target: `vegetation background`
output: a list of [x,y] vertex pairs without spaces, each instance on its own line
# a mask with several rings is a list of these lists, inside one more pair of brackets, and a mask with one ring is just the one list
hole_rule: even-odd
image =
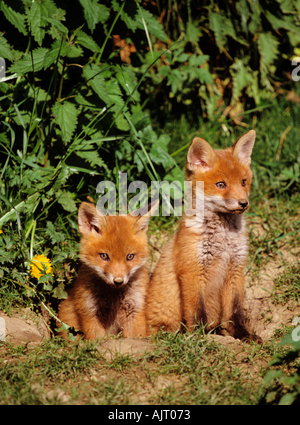
[[[264,223],[271,223],[268,236],[263,239],[251,239],[251,266],[259,267],[270,257],[279,254],[280,242],[298,245],[300,153],[299,132],[299,83],[292,81],[292,58],[300,54],[300,0],[181,1],[177,0],[106,0],[1,0],[0,55],[6,62],[6,74],[0,83],[0,266],[0,308],[8,312],[16,305],[29,306],[33,309],[46,308],[55,313],[58,301],[66,296],[66,288],[75,272],[78,256],[77,210],[82,201],[98,201],[97,184],[104,179],[118,183],[119,172],[127,172],[129,182],[142,179],[150,187],[151,180],[184,181],[183,168],[187,148],[195,135],[205,138],[215,147],[227,147],[248,129],[255,128],[258,134],[253,161],[254,176],[251,217],[260,217]],[[276,363],[280,366],[292,357],[295,364],[289,377],[280,367],[269,381],[273,382],[266,402],[299,402],[299,344],[288,339],[292,346]],[[38,278],[29,273],[34,255],[43,255],[50,259],[54,271]],[[292,296],[299,301],[299,264],[292,277]],[[158,219],[161,231],[167,231],[176,219]]]

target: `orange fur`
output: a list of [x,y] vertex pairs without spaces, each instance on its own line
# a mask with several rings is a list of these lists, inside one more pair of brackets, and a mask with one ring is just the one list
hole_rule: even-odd
[[[108,333],[115,335],[122,331],[124,337],[131,337],[145,334],[146,326],[144,311],[144,303],[149,279],[148,264],[148,251],[147,230],[150,217],[150,211],[145,216],[103,216],[94,204],[82,203],[78,213],[79,230],[82,235],[80,250],[81,265],[75,283],[69,292],[66,300],[62,301],[59,307],[59,319],[78,330],[82,331],[85,339],[92,339],[101,338]],[[68,340],[67,331],[59,333]]]
[[183,324],[190,330],[201,321],[205,325],[207,330],[223,325],[232,337],[243,339],[252,337],[246,329],[243,310],[244,290],[244,272],[248,253],[246,228],[242,214],[249,205],[248,200],[252,177],[250,166],[251,154],[255,139],[255,132],[252,130],[245,134],[231,147],[225,150],[213,150],[207,142],[199,138],[194,139],[188,151],[186,165],[186,179],[192,182],[193,208],[196,204],[196,181],[204,181],[204,218],[183,216],[178,231],[169,242],[163,252],[151,279],[146,300],[146,314],[148,326],[147,332],[157,332],[160,328],[175,331]]

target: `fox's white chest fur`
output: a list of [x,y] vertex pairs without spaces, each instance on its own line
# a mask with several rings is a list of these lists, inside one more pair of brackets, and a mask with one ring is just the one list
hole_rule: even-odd
[[216,260],[221,261],[222,265],[225,266],[230,263],[237,264],[244,263],[247,258],[248,250],[246,229],[244,219],[242,215],[238,215],[217,213],[204,218],[203,222],[199,229],[199,241],[197,245],[197,255],[201,264],[208,266]]

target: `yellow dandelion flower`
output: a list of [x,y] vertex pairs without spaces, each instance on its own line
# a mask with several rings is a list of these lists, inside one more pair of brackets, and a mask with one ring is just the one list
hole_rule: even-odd
[[38,279],[42,276],[49,273],[53,276],[53,269],[50,261],[46,256],[42,255],[35,255],[30,266],[30,273],[32,277],[34,277]]
[[0,228],[0,234],[4,233],[3,232]]

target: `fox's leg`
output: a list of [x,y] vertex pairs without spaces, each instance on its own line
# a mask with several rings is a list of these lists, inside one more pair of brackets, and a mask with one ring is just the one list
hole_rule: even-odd
[[206,332],[216,327],[220,324],[221,314],[221,304],[220,289],[222,286],[224,273],[220,263],[220,259],[215,259],[208,268],[206,264],[199,264],[199,262],[190,262],[189,267],[186,267],[179,273],[180,285],[183,303],[183,316],[185,323],[190,331],[198,323],[206,326]]
[[150,283],[149,291],[147,296],[146,305],[147,335],[155,334],[159,329],[163,329],[165,331],[175,331],[180,328],[180,323],[182,319],[180,294],[179,285],[176,276],[173,271],[166,273],[166,269],[160,274],[161,267],[157,268],[153,277]]
[[[99,323],[97,316],[88,313],[88,311],[83,311],[76,303],[75,299],[78,299],[78,293],[75,292],[76,288],[75,288],[68,293],[68,298],[60,303],[59,310],[58,318],[65,323],[74,328],[83,332],[85,340],[86,339],[92,340],[98,338],[102,338],[105,334],[105,330],[103,326]],[[67,340],[69,340],[67,331],[64,330],[58,333],[58,334],[62,336]],[[60,327],[61,323],[58,323],[59,328]]]
[[137,312],[134,318],[133,335],[134,336],[142,336],[142,337],[147,335],[147,331],[146,316],[144,309],[143,311]]
[[133,314],[126,318],[123,324],[123,331],[122,333],[124,337],[143,337],[147,335],[146,330],[146,318],[145,311],[137,311],[133,313]]
[[223,290],[222,303],[223,321],[230,335],[237,339],[246,339],[253,340],[259,343],[263,342],[260,337],[255,335],[251,335],[247,329],[245,324],[244,311],[243,307],[244,305],[244,267],[240,266],[232,266],[229,271],[229,274]]
[[[70,326],[75,328],[76,330],[80,330],[80,327],[79,318],[75,308],[72,296],[69,295],[67,299],[62,301],[59,306],[59,311],[58,318],[63,322]],[[58,332],[58,335],[62,336],[64,339],[69,340],[67,330],[62,330],[64,331]],[[61,327],[61,323],[57,321],[57,327],[59,328]]]
[[93,340],[100,338],[99,339],[103,338],[105,336],[106,332],[105,328],[99,323],[98,322],[96,317],[84,317],[86,318],[82,318],[82,330],[84,334],[84,339]]
[[179,285],[174,265],[174,236],[166,246],[159,260],[149,284],[148,291],[146,298],[145,308],[147,325],[146,335],[154,334],[160,329],[173,332],[180,328],[180,323],[182,320],[182,314],[181,297]]
[[[84,334],[84,338],[90,340],[103,337],[105,335],[105,331],[97,322],[97,318],[95,317],[83,316],[79,314],[75,307],[74,301],[73,303],[71,299],[68,298],[61,303],[59,309],[59,319],[71,327],[74,327],[75,330],[81,330]],[[69,341],[68,334],[69,333],[65,329],[57,334],[60,335],[64,338]],[[61,325],[59,322],[58,324],[59,328]],[[80,337],[78,336],[76,340]]]
[[179,276],[180,286],[182,298],[183,318],[184,323],[191,332],[195,325],[199,323],[203,325],[207,325],[207,315],[205,299],[205,288],[206,282],[203,276],[200,276],[199,273],[200,272],[196,273],[191,270],[190,272],[186,272]]

